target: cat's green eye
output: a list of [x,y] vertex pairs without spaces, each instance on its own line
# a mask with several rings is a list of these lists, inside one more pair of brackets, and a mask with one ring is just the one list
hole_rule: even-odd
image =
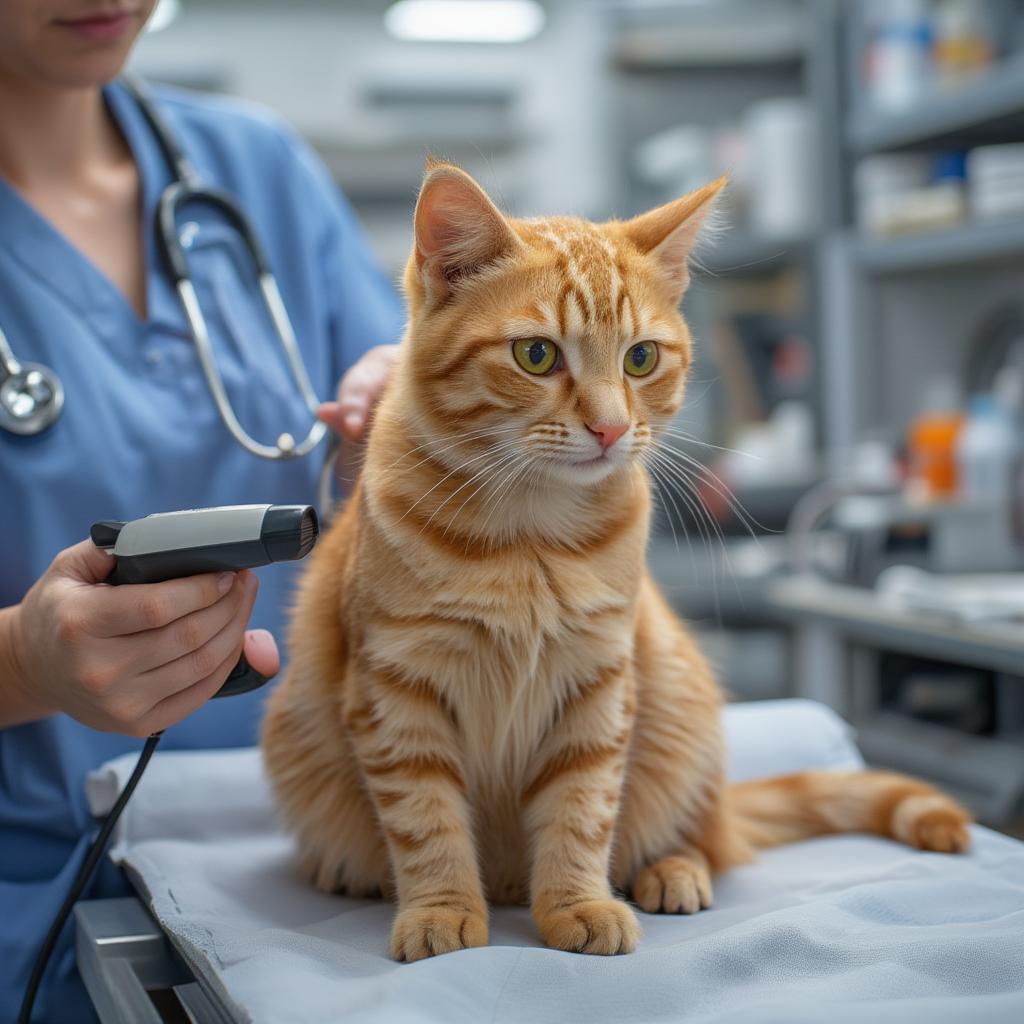
[[625,370],[628,374],[638,377],[645,376],[652,372],[658,361],[658,348],[654,342],[647,341],[638,343],[630,347],[625,356],[624,363]]
[[540,338],[528,338],[515,341],[512,347],[515,360],[526,372],[536,375],[542,375],[548,373],[555,367],[559,354],[558,347],[551,341]]

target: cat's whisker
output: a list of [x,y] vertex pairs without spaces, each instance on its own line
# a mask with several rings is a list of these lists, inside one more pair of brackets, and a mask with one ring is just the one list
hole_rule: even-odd
[[730,454],[737,455],[757,461],[763,461],[762,457],[750,452],[719,445],[705,441],[676,427],[665,426],[658,429],[659,434],[670,436],[698,446]]
[[477,437],[495,435],[518,429],[513,423],[499,426],[484,427],[449,435],[439,434],[435,429],[422,432],[407,430],[406,436],[413,439],[423,438],[424,442],[404,453],[400,458],[404,458],[439,441],[451,441],[456,443]]
[[[401,517],[399,521],[403,520],[425,499],[452,476],[464,470],[475,463],[492,456],[503,450],[507,449],[520,443],[518,438],[513,438],[493,445],[482,453],[452,469],[437,481],[412,504]],[[438,507],[428,521],[428,525],[448,500],[465,487],[478,474],[474,474],[467,482],[463,484]]]
[[755,528],[765,532],[772,532],[751,515],[728,485],[708,467],[693,457],[673,446],[663,444],[658,447],[667,457],[681,460],[705,483],[726,502],[729,507],[750,533],[753,539],[758,540]]
[[716,384],[720,383],[721,377],[711,377],[699,380],[697,379],[690,379],[689,384],[693,385],[698,384],[703,384],[704,388],[695,396],[687,395],[685,403],[687,410],[691,410],[702,403]]
[[[721,544],[725,546],[725,536],[716,518],[708,508],[694,483],[693,477],[687,472],[685,468],[673,463],[665,457],[666,453],[664,449],[659,449],[658,453],[662,460],[661,465],[664,471],[673,476],[692,498],[691,511],[699,512],[701,519],[705,521]],[[711,535],[709,531],[708,536],[709,551],[711,547]]]
[[[722,557],[728,577],[735,582],[736,573],[729,555],[729,551],[724,532],[717,520],[710,511],[695,485],[692,477],[683,467],[668,461],[664,466],[672,470],[678,479],[684,481],[698,505],[701,512],[708,522],[714,529],[719,542]],[[714,557],[711,562],[713,584],[715,589],[716,607],[719,603],[718,574]],[[759,543],[755,535],[754,542]]]
[[[656,486],[651,489],[660,502],[666,518],[669,524],[677,554],[681,554],[675,524],[672,516],[669,512],[662,492],[666,489],[653,464],[640,459],[654,480]],[[683,532],[692,558],[693,554],[692,543],[688,533],[683,525]],[[677,506],[675,513],[679,514]],[[671,499],[674,507],[674,499]]]
[[468,502],[492,479],[500,467],[515,459],[521,455],[521,450],[516,449],[502,453],[495,463],[488,463],[470,477],[444,500],[432,514],[424,525],[423,529],[427,528],[440,511],[460,492],[483,475],[484,479],[480,485],[472,491],[459,507],[450,519],[444,531],[444,535],[447,535],[448,531]]
[[699,481],[708,485],[729,507],[748,529],[754,534],[754,527],[765,529],[743,506],[727,483],[709,467],[672,444],[663,443],[658,444],[658,449],[668,458],[684,464],[687,474],[696,476]]
[[480,528],[480,533],[486,536],[487,527],[505,495],[513,491],[515,482],[520,479],[530,470],[536,467],[536,462],[523,452],[523,458],[521,464],[512,468],[503,484],[499,484],[484,503],[480,510],[483,513],[492,502],[494,503]]
[[479,509],[479,513],[489,510],[479,529],[479,533],[486,533],[487,526],[495,510],[507,494],[514,492],[516,483],[536,462],[527,451],[521,451],[521,458],[501,467],[505,478],[495,483],[490,493]]
[[[462,512],[475,496],[495,481],[503,470],[515,465],[523,455],[521,448],[507,453],[469,479],[463,486],[466,486],[486,473],[483,480],[473,489],[450,518],[447,529],[458,520]],[[476,510],[476,514],[482,511],[482,507]],[[454,497],[457,491],[449,497]]]
[[409,430],[405,430],[405,436],[411,439],[424,439],[422,443],[404,452],[386,468],[392,468],[403,459],[416,452],[423,449],[440,440],[450,440],[456,442],[469,439],[477,435],[485,435],[495,433],[503,429],[512,429],[508,427],[500,428],[496,427],[490,427],[462,433],[450,438],[439,437],[437,431],[430,431],[422,432]]
[[[658,452],[654,450],[650,466],[655,472],[655,477],[660,483],[662,488],[668,496],[679,519],[680,524],[689,543],[690,535],[686,528],[686,521],[675,501],[675,496],[681,500],[689,512],[698,532],[699,537],[706,550],[710,552],[713,544],[711,534],[707,527],[700,509],[691,494],[688,488],[669,472],[669,467],[659,461]],[[691,543],[690,547],[691,555],[693,550]]]
[[[730,576],[734,575],[729,558],[724,536],[718,525],[707,509],[699,494],[694,488],[689,478],[679,473],[677,467],[667,462],[660,462],[662,471],[673,484],[676,491],[685,504],[692,516],[708,555],[715,606],[721,619],[721,603],[719,577],[716,558],[716,547],[712,537],[712,528],[718,541],[718,548],[723,554]],[[661,453],[655,452],[656,457]]]
[[715,519],[708,509],[692,481],[673,464],[661,457],[663,453],[657,452],[658,463],[664,476],[674,486],[675,491],[686,506],[692,517],[709,558],[712,568],[717,602],[717,576],[715,572],[715,556],[716,546],[720,546],[724,551],[725,539]]
[[[474,440],[481,440],[486,437],[493,436],[519,430],[517,426],[511,425],[506,427],[479,431],[461,435],[446,446],[438,450],[434,451],[411,467],[407,467],[403,472],[408,472],[429,461],[431,456],[435,458],[460,445],[468,443]],[[405,458],[425,448],[429,448],[432,443],[438,439],[431,437],[428,441],[408,451],[387,468],[392,469]]]

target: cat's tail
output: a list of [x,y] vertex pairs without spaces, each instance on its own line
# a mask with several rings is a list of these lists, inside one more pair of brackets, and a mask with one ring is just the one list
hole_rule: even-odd
[[810,771],[728,785],[725,796],[730,818],[745,844],[755,848],[767,848],[829,833],[864,832],[898,840],[918,849],[950,853],[961,852],[968,848],[970,814],[954,800],[928,784],[901,774],[881,771]]

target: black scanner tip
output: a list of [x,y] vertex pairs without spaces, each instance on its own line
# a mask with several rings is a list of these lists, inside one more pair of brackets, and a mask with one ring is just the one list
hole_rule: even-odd
[[301,559],[311,551],[319,535],[319,524],[316,511],[312,506],[271,506],[265,514],[261,534],[261,539],[268,556],[273,562]]
[[94,523],[91,528],[90,535],[93,542],[97,547],[106,549],[113,548],[116,544],[119,534],[125,523],[120,521],[105,520]]

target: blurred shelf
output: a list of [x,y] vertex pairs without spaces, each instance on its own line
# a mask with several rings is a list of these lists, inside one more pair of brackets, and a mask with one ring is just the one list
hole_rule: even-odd
[[800,8],[785,0],[733,0],[727,3],[681,5],[675,0],[669,4],[619,5],[620,25],[616,33],[613,55],[616,65],[625,70],[676,70],[713,69],[723,71],[796,65],[806,57],[809,38]]
[[857,261],[865,270],[876,273],[907,273],[935,268],[955,267],[1015,258],[1024,258],[1024,217],[1020,219],[987,223],[969,223],[952,228],[890,239],[861,239],[855,243]]
[[856,723],[857,743],[869,764],[926,776],[966,803],[980,819],[997,823],[1004,821],[1018,809],[1024,790],[1024,746],[1010,741],[977,736],[886,712],[880,712],[870,718]]
[[725,37],[720,33],[692,31],[678,28],[662,29],[634,29],[621,34],[614,52],[615,63],[621,69],[629,71],[659,71],[713,69],[717,71],[798,66],[804,55],[804,41],[784,32],[773,34],[750,33],[750,38]]
[[696,263],[697,272],[716,277],[758,277],[776,273],[806,259],[810,249],[810,242],[805,239],[783,240],[771,239],[745,233],[727,233],[719,241],[708,244],[705,249],[697,252]]
[[956,92],[931,94],[904,112],[890,113],[862,110],[851,119],[848,131],[848,141],[853,150],[861,154],[890,150],[953,147],[959,147],[986,142],[1019,141],[1024,133],[1024,56],[1008,60]]
[[331,173],[354,202],[397,203],[410,210],[420,185],[428,155],[451,160],[471,172],[480,174],[488,186],[504,195],[518,190],[521,176],[512,165],[517,150],[531,142],[531,136],[523,131],[496,130],[491,132],[445,133],[424,128],[418,131],[392,131],[345,136],[322,133],[306,135]]
[[771,584],[765,598],[768,606],[791,620],[809,620],[834,626],[837,632],[880,649],[900,652],[1018,675],[1024,670],[1024,631],[1019,624],[966,624],[940,616],[913,611],[884,599],[871,589],[833,583],[816,577],[793,576]]

